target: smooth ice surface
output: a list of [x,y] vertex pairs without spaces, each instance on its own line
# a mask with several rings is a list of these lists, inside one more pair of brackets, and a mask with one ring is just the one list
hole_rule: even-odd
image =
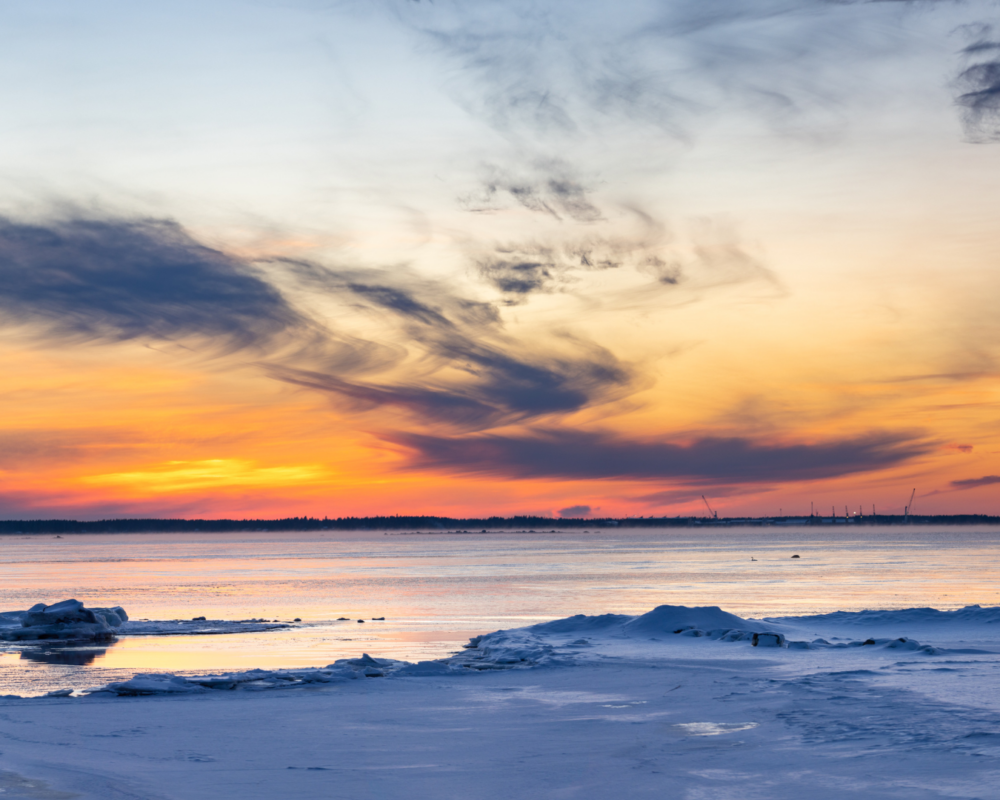
[[[450,658],[412,665],[363,653],[323,667],[192,676],[142,674],[92,690],[84,696],[0,699],[3,788],[33,785],[50,794],[12,796],[103,798],[247,798],[482,798],[643,798],[789,800],[996,798],[1000,781],[1000,706],[982,700],[1000,696],[1000,626],[992,623],[999,609],[971,607],[944,617],[926,609],[753,620],[712,607],[664,605],[640,615],[583,615],[480,635]],[[773,635],[776,646],[754,646],[753,639]]]

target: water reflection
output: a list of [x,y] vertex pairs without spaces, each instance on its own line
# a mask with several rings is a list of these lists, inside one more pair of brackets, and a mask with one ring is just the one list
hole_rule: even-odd
[[90,665],[96,660],[104,656],[112,644],[104,644],[100,646],[91,645],[83,646],[57,646],[51,645],[27,647],[22,649],[20,655],[20,659],[38,663],[74,666],[85,666]]

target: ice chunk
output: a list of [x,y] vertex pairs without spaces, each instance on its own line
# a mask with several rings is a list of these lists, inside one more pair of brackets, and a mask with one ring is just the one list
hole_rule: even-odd
[[102,691],[111,692],[120,696],[140,696],[170,694],[181,694],[204,693],[207,689],[182,677],[169,674],[150,674],[146,675],[137,675],[127,681],[108,684]]
[[479,671],[488,670],[500,670],[548,665],[572,662],[573,656],[557,656],[555,648],[536,633],[538,626],[507,631],[502,630],[472,638],[465,652],[445,660],[449,664]]
[[113,627],[118,627],[129,620],[128,615],[122,607],[117,606],[112,608],[99,608],[91,609],[95,615],[104,619],[106,623]]
[[22,627],[80,622],[91,623],[96,623],[98,619],[93,611],[85,608],[82,602],[70,599],[47,606],[43,604],[37,604],[27,611],[22,620]]
[[[70,599],[49,605],[39,603],[24,612],[20,612],[20,626],[5,626],[0,629],[0,638],[9,641],[44,640],[72,640],[107,641],[115,638],[117,628],[129,618],[122,607],[87,609],[81,601]],[[4,615],[8,624],[15,611]]]
[[415,664],[410,664],[403,667],[393,674],[406,677],[430,677],[456,674],[457,673],[446,664],[440,661],[422,661]]
[[755,722],[731,723],[701,722],[695,722],[691,723],[681,723],[674,726],[688,735],[695,736],[712,736],[742,731],[752,729],[759,725]]
[[373,658],[365,652],[361,658],[349,660],[345,662],[351,666],[366,667],[378,667],[383,666],[381,662]]

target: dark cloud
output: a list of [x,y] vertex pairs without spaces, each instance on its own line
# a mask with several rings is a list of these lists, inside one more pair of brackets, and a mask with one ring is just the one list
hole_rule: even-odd
[[507,412],[498,404],[488,403],[457,387],[451,390],[399,385],[383,385],[345,380],[331,374],[281,365],[270,365],[267,369],[269,374],[276,379],[292,384],[336,395],[348,401],[361,410],[387,406],[405,410],[425,422],[445,423],[458,428],[482,428],[501,421]]
[[975,41],[963,49],[962,53],[966,60],[966,65],[959,74],[954,83],[957,92],[955,102],[962,110],[962,118],[967,138],[974,142],[1000,141],[1000,43],[989,38],[993,32],[990,26],[981,25],[967,31],[975,34]]
[[423,324],[439,326],[447,328],[454,328],[453,324],[439,312],[414,298],[412,294],[402,289],[379,285],[367,285],[355,282],[346,283],[345,288],[362,298],[369,300],[373,305],[395,312],[403,317],[412,319]]
[[281,333],[306,327],[306,321],[272,285],[246,263],[196,242],[177,224],[166,220],[78,219],[31,225],[0,218],[0,310],[6,323],[31,323],[43,326],[48,336],[87,340],[120,341],[135,339],[175,340],[203,336],[228,351],[265,346]]
[[676,479],[694,481],[760,483],[776,481],[799,481],[833,477],[879,469],[901,463],[929,451],[927,444],[899,434],[877,433],[852,439],[814,444],[766,444],[743,438],[703,438],[684,445],[663,442],[626,440],[607,433],[561,430],[538,430],[529,436],[486,435],[451,438],[414,434],[398,434],[394,440],[416,452],[416,460],[421,466],[510,477],[581,479]]
[[967,479],[951,481],[950,485],[955,489],[972,489],[995,484],[1000,484],[1000,476],[992,475],[974,479]]
[[588,505],[576,505],[561,509],[558,512],[560,517],[569,518],[579,518],[588,516],[591,512],[591,507]]

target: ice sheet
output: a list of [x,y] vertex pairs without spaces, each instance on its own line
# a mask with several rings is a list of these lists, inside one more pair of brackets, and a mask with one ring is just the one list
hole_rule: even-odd
[[[643,615],[580,616],[476,637],[452,658],[413,665],[364,655],[317,669],[252,671],[211,676],[143,675],[72,697],[0,700],[0,731],[5,767],[20,780],[46,781],[49,791],[80,797],[219,798],[572,798],[645,797],[840,800],[844,798],[995,798],[1000,781],[1000,711],[961,691],[961,684],[975,687],[978,695],[999,694],[1000,628],[992,622],[998,609],[965,609],[950,616],[927,610],[764,620],[741,619],[718,609],[663,606]],[[825,631],[825,644],[805,637]]]

